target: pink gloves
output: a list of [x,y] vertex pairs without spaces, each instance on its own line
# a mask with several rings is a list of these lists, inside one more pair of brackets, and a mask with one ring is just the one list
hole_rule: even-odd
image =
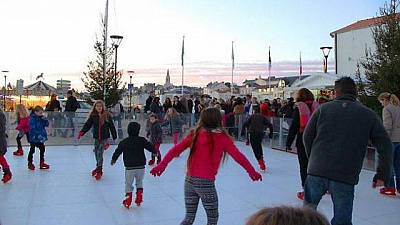
[[77,137],[78,141],[84,134],[83,132],[79,132]]
[[254,170],[253,171],[249,173],[249,177],[254,181],[260,180],[261,181],[262,181],[262,177],[261,174]]
[[163,173],[166,168],[167,167],[163,164],[161,163],[159,164],[152,169],[151,169],[150,173],[154,176],[159,176]]

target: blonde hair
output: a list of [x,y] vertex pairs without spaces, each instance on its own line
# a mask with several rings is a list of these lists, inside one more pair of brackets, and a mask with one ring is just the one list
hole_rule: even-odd
[[[170,119],[176,116],[180,115],[175,108],[172,107],[167,110],[166,118],[169,119]],[[169,114],[168,111],[171,111],[172,113],[173,114]]]
[[[106,108],[104,101],[100,100],[96,100],[88,115],[88,119],[91,116],[98,113],[101,124],[108,120],[109,114]],[[100,114],[96,111],[96,105],[98,105],[99,103],[102,107],[102,110]]]
[[17,116],[19,116],[21,118],[25,118],[29,116],[29,112],[28,111],[23,104],[17,104],[16,107],[15,111]]
[[387,92],[385,92],[381,93],[378,97],[378,100],[387,99],[390,103],[391,104],[397,106],[399,106],[400,104],[400,102],[398,98],[395,94],[391,94]]
[[309,207],[303,207],[281,206],[274,207],[266,207],[260,210],[247,219],[246,225],[311,225],[328,225],[330,224],[325,216],[320,213],[314,209]]

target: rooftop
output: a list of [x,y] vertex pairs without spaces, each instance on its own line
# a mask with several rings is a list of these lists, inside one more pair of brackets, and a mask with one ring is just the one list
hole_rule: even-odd
[[[46,158],[51,167],[48,171],[39,170],[29,171],[26,165],[26,155],[22,157],[13,156],[14,147],[10,147],[6,157],[11,167],[13,174],[13,179],[7,184],[0,184],[0,224],[7,225],[65,224],[72,225],[103,224],[107,225],[120,224],[138,224],[143,225],[158,224],[167,225],[180,223],[185,214],[183,186],[187,151],[179,157],[174,159],[161,177],[151,177],[147,166],[144,182],[144,201],[140,207],[133,206],[128,210],[124,208],[121,202],[124,198],[124,170],[122,156],[112,168],[109,163],[112,153],[116,146],[111,146],[105,153],[104,175],[102,179],[96,182],[90,174],[95,162],[91,145],[84,145],[70,146],[47,146],[46,153]],[[242,168],[231,158],[222,166],[216,180],[216,184],[219,198],[220,225],[239,225],[245,223],[246,218],[264,206],[284,205],[301,206],[302,202],[296,197],[296,192],[301,189],[298,164],[296,155],[268,148],[266,143],[264,150],[268,172],[263,173],[263,182],[253,182]],[[360,182],[356,187],[353,218],[354,224],[370,225],[377,224],[397,224],[400,218],[400,196],[392,197],[379,195],[379,190],[370,189],[373,171],[363,170],[360,176]],[[318,209],[330,219],[332,215],[332,203],[328,194],[322,200]],[[241,142],[236,142],[238,147],[247,157],[254,166],[258,165],[250,147]],[[198,225],[207,223],[203,207],[200,203],[195,223]],[[163,155],[173,144],[161,144],[161,151]],[[38,152],[34,157],[38,165]]]

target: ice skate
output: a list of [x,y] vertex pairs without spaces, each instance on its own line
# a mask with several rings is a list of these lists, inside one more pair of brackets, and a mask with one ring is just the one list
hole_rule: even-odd
[[140,189],[138,191],[137,189],[135,203],[138,205],[136,206],[140,206],[143,201],[143,191],[144,190]]
[[39,169],[48,169],[51,167],[49,165],[44,162],[44,160],[42,160],[40,161],[40,165]]
[[102,168],[97,168],[96,174],[94,176],[96,180],[100,180],[103,174]]
[[97,173],[97,169],[98,168],[94,169],[91,173],[92,176],[95,176]]
[[3,173],[4,173],[2,180],[3,183],[6,183],[11,180],[12,176],[12,174],[10,170],[11,169],[3,169]]
[[124,200],[123,201],[122,203],[128,210],[132,202],[132,193],[126,193],[126,199]]
[[248,139],[246,142],[246,145],[250,145],[250,141]]
[[33,163],[32,162],[28,162],[28,169],[31,170],[35,170],[35,167]]
[[396,190],[393,186],[393,188],[381,188],[380,190],[380,194],[394,196],[396,195]]
[[304,200],[304,191],[301,191],[297,193],[297,197],[301,200]]
[[264,173],[266,169],[266,167],[265,163],[263,159],[259,159],[258,162],[260,167],[260,171],[261,169]]
[[18,148],[15,152],[14,150],[13,155],[17,156],[21,156],[25,153],[24,152],[22,148],[21,146],[20,148]]

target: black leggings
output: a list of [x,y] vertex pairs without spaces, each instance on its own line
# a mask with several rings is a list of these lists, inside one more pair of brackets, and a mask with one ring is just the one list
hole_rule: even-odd
[[[16,139],[17,145],[17,147],[20,148],[22,147],[21,140],[23,137],[24,136],[20,137],[18,134]],[[25,136],[26,136],[28,143],[29,141],[29,132],[25,132]]]
[[263,159],[263,152],[262,145],[262,141],[264,137],[264,132],[253,132],[255,133],[250,133],[250,143],[253,150],[255,156],[257,160]]
[[33,154],[35,153],[35,149],[36,147],[39,148],[40,152],[40,159],[41,161],[44,160],[45,148],[45,147],[44,143],[31,143],[30,146],[30,150],[28,156],[28,162],[32,162],[33,160]]

